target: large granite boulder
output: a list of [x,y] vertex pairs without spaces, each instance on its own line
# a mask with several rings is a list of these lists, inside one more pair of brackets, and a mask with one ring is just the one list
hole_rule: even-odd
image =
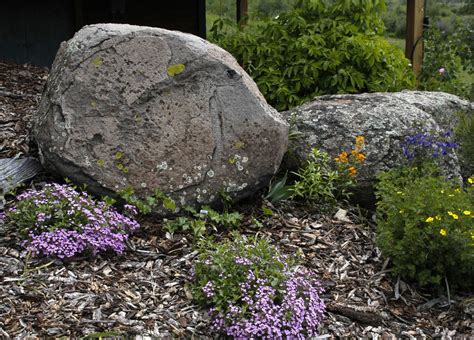
[[250,195],[263,186],[277,170],[287,146],[288,125],[276,110],[268,105],[255,84],[231,55],[222,49],[196,36],[163,29],[115,24],[100,24],[83,27],[71,40],[62,44],[55,59],[38,112],[34,119],[34,137],[38,145],[42,162],[45,167],[78,182],[87,184],[89,189],[98,194],[112,194],[122,188],[132,187],[139,196],[144,197],[159,189],[173,198],[179,206],[188,205],[211,204],[219,200],[219,192],[224,191],[236,199]]
[[[350,150],[354,145],[355,137],[361,135],[365,137],[365,147],[364,152],[367,158],[360,169],[358,177],[359,190],[369,202],[373,201],[373,186],[378,172],[390,169],[406,162],[401,145],[406,136],[422,133],[441,134],[453,128],[457,120],[456,111],[472,112],[472,104],[455,96],[443,93],[410,91],[395,93],[369,93],[353,95],[329,95],[317,97],[312,101],[294,109],[283,113],[297,136],[290,141],[288,167],[294,167],[303,164],[312,148],[316,147],[327,152],[334,157],[344,150]],[[443,158],[442,165],[446,176],[455,179],[460,179],[459,161],[454,153]]]

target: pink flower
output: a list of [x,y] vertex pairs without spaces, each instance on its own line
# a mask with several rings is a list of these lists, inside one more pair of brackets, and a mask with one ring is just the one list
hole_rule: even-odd
[[446,72],[445,67],[444,69],[443,67],[438,70],[440,76],[444,76],[445,72]]

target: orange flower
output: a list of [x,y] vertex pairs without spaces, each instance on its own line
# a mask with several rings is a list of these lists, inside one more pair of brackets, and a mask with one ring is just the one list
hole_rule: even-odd
[[362,153],[358,153],[358,155],[356,155],[356,159],[360,162],[363,162],[366,158],[366,156]]
[[348,168],[349,174],[349,176],[354,177],[357,175],[357,169],[353,166],[352,166]]
[[356,149],[360,150],[363,147],[365,139],[363,136],[357,136],[356,139]]
[[358,150],[356,149],[354,150],[351,151],[351,152],[354,157],[357,161],[362,162],[366,159],[365,155]]
[[338,156],[338,157],[335,158],[335,161],[341,163],[348,163],[348,153],[345,151],[341,152]]

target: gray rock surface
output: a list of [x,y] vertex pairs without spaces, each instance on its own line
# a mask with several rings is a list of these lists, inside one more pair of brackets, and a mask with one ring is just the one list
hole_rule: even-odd
[[141,197],[152,194],[157,188],[170,195],[181,206],[217,202],[220,191],[228,192],[235,200],[249,195],[268,183],[269,178],[277,171],[287,146],[288,126],[277,111],[268,105],[255,84],[229,53],[203,39],[184,33],[155,28],[113,24],[98,24],[84,27],[69,41],[61,45],[52,68],[34,123],[33,132],[45,167],[78,182],[87,184],[92,191],[101,194],[108,194],[131,185]]
[[[455,113],[460,110],[472,112],[472,103],[462,100],[455,96],[443,93],[405,91],[397,93],[369,93],[354,95],[329,95],[317,97],[312,101],[294,109],[283,113],[288,122],[292,125],[291,129],[300,135],[290,141],[288,167],[302,164],[313,147],[321,149],[336,157],[341,151],[346,150],[350,151],[354,145],[355,137],[360,135],[365,137],[365,150],[366,160],[360,169],[358,178],[359,188],[363,193],[371,193],[377,172],[396,167],[406,161],[402,151],[401,143],[406,136],[422,133],[438,134],[445,132],[453,127],[457,120]],[[451,178],[460,179],[460,171],[458,157],[454,154],[443,158],[443,167],[446,175]]]
[[415,91],[403,91],[401,92],[385,94],[392,96],[410,104],[423,111],[429,113],[442,129],[446,130],[446,131],[454,129],[458,121],[457,113],[461,111],[472,114],[474,107],[473,103],[452,94],[441,92]]

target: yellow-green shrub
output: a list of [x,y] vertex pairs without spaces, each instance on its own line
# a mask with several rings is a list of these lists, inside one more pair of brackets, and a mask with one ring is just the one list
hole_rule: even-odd
[[227,20],[217,21],[211,30],[211,40],[232,53],[243,67],[255,81],[268,102],[279,110],[284,110],[298,105],[318,95],[340,93],[353,93],[383,91],[395,91],[414,87],[414,75],[402,51],[388,43],[381,35],[384,29],[380,14],[384,9],[384,1],[380,0],[351,1],[343,0],[328,1],[320,0],[299,0],[294,9],[267,21],[252,22],[247,25],[236,25]]
[[451,287],[473,289],[474,283],[474,177],[468,180],[469,187],[463,189],[437,175],[435,167],[428,162],[418,166],[408,166],[386,172],[380,174],[376,194],[378,199],[377,206],[377,242],[382,252],[392,260],[394,274],[417,281],[421,286],[443,286],[447,278]]

